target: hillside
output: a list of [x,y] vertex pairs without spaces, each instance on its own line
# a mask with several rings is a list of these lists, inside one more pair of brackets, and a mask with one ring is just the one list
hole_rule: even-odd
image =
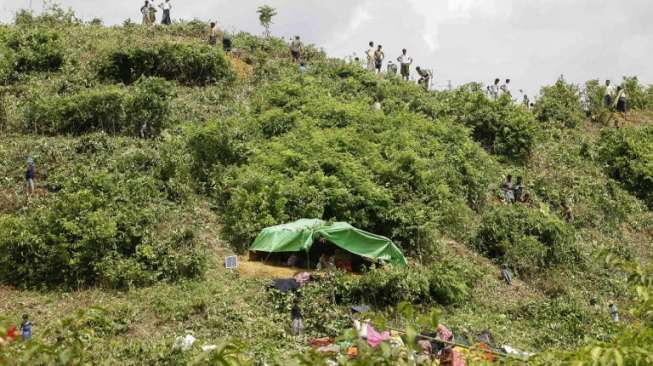
[[[595,80],[581,87],[560,80],[543,88],[535,107],[529,111],[506,97],[490,100],[479,83],[430,93],[393,75],[375,75],[358,66],[331,58],[310,46],[305,53],[306,71],[293,64],[282,40],[237,33],[231,54],[205,44],[206,24],[197,21],[150,28],[129,23],[114,27],[83,23],[56,8],[43,15],[18,14],[16,24],[0,26],[0,296],[0,331],[27,313],[34,324],[34,342],[0,347],[0,364],[73,364],[79,360],[92,364],[218,364],[232,355],[270,364],[299,364],[297,356],[307,352],[306,338],[343,335],[350,327],[348,307],[363,303],[372,305],[375,320],[400,328],[425,326],[416,320],[434,309],[460,339],[489,330],[498,344],[541,353],[573,350],[596,341],[611,343],[626,331],[650,327],[650,313],[628,312],[652,286],[641,274],[641,293],[635,292],[627,271],[606,264],[606,260],[650,266],[653,250],[653,88],[639,85],[636,78],[624,78],[632,109],[627,121],[601,107],[603,91]],[[290,310],[296,298],[268,290],[269,278],[224,270],[223,259],[232,253],[243,255],[261,228],[306,217],[343,221],[394,240],[409,259],[409,267],[372,267],[360,275],[330,274],[304,287],[298,300],[305,319],[306,336],[290,336]],[[503,203],[500,185],[508,174],[522,178],[530,200],[513,204]],[[192,332],[200,345],[225,345],[224,352],[172,351],[175,338]],[[27,195],[24,174],[28,156],[36,162],[36,189]],[[514,284],[508,287],[498,275],[503,264],[514,274]],[[621,309],[622,323],[613,323],[607,308],[612,301]]]

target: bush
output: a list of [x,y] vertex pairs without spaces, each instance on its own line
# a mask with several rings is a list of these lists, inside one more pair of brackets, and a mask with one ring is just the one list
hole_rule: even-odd
[[28,28],[24,27],[15,29],[4,36],[4,44],[5,48],[2,53],[0,64],[4,64],[5,71],[1,72],[0,75],[6,80],[14,76],[18,73],[25,73],[37,71],[56,71],[60,70],[64,62],[64,55],[59,33],[44,27]]
[[584,114],[582,108],[580,90],[576,85],[567,83],[562,77],[552,86],[543,87],[540,92],[541,97],[537,101],[533,112],[541,122],[559,124],[570,128],[574,128],[580,124],[584,118]]
[[[200,179],[215,188],[214,195],[225,220],[225,234],[234,248],[242,252],[262,228],[304,217],[341,220],[401,242],[402,248],[409,254],[418,253],[419,231],[432,226],[444,235],[460,238],[468,232],[472,222],[473,211],[484,206],[487,186],[492,179],[492,161],[468,136],[468,130],[447,122],[430,120],[419,114],[402,109],[390,114],[371,110],[369,100],[334,93],[346,84],[368,93],[376,93],[376,85],[365,86],[365,80],[326,77],[322,79],[305,79],[303,83],[290,81],[274,83],[258,90],[253,97],[252,114],[210,123],[194,132],[189,141],[196,165],[195,172]],[[393,98],[393,89],[388,87],[385,99]]]
[[529,208],[521,205],[510,205],[497,207],[485,214],[472,242],[476,249],[499,263],[503,263],[516,270],[522,275],[531,275],[544,268],[562,264],[573,264],[579,260],[579,255],[575,242],[575,237],[573,229],[558,218]]
[[641,85],[637,77],[633,76],[634,77],[624,77],[622,84],[626,92],[628,108],[639,110],[653,110],[653,86],[649,86],[647,90],[643,85]]
[[653,127],[648,126],[643,128],[629,128],[614,130],[606,129],[602,131],[599,146],[599,155],[604,164],[607,174],[622,184],[628,190],[644,201],[653,210],[653,158]]
[[163,212],[154,205],[161,197],[156,181],[149,177],[131,177],[127,175],[100,173],[93,175],[85,171],[85,167],[78,167],[77,171],[85,172],[64,182],[62,191],[56,195],[49,204],[20,214],[3,216],[0,220],[0,283],[28,287],[52,287],[61,286],[73,288],[99,284],[118,288],[149,284],[155,281],[197,277],[203,273],[205,260],[200,244],[195,241],[192,236],[184,232],[162,243],[153,240],[150,229],[160,218]]
[[466,266],[449,262],[443,261],[427,266],[372,268],[361,276],[348,279],[344,277],[337,280],[335,292],[342,302],[353,304],[371,304],[378,307],[395,306],[404,301],[413,304],[431,304],[450,305],[461,304],[469,298],[474,282],[479,278],[479,273]]
[[25,132],[48,134],[63,133],[77,135],[97,131],[103,131],[110,134],[121,134],[145,137],[155,136],[170,123],[169,110],[170,86],[164,81],[160,79],[145,78],[140,80],[132,89],[114,86],[106,86],[83,90],[70,95],[36,96],[27,102],[24,113],[24,127]]
[[496,101],[489,99],[479,84],[467,84],[451,92],[439,92],[429,99],[425,98],[416,98],[411,103],[411,109],[425,113],[434,118],[448,117],[472,129],[472,137],[492,153],[519,160],[527,159],[535,141],[536,131],[536,126],[532,115],[513,103],[509,96],[504,96]]
[[123,50],[116,50],[105,56],[98,66],[98,74],[102,78],[127,84],[133,83],[143,76],[154,76],[188,85],[204,85],[223,80],[232,80],[235,76],[232,67],[220,49],[206,45],[195,45],[164,43],[160,43],[144,47],[134,47]]

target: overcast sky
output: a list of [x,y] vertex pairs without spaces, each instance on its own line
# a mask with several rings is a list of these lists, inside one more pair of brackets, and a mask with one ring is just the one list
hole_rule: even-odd
[[[470,81],[490,82],[495,77],[513,79],[513,91],[523,87],[530,95],[542,85],[552,83],[560,74],[577,83],[594,78],[620,80],[623,75],[638,75],[645,83],[653,83],[653,0],[378,0],[171,0],[173,4],[172,18],[214,20],[227,30],[242,30],[258,34],[262,31],[257,18],[256,9],[259,5],[268,4],[276,8],[279,14],[274,19],[272,34],[286,38],[298,34],[306,41],[325,49],[331,56],[342,57],[355,53],[362,55],[370,39],[384,46],[387,57],[396,58],[403,46],[407,48],[417,64],[434,69],[436,85],[445,86],[450,79],[454,85]],[[59,0],[62,7],[72,7],[82,19],[102,18],[106,24],[118,24],[128,18],[139,20],[140,0]],[[0,21],[11,21],[17,8],[28,7],[31,0],[0,0]],[[34,10],[42,9],[42,0],[32,0]]]

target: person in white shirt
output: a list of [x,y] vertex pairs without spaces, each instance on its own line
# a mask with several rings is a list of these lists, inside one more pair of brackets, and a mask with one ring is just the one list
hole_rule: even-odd
[[604,103],[605,107],[609,109],[612,108],[613,104],[613,99],[615,95],[615,89],[614,85],[611,85],[611,81],[606,79],[605,83],[606,87],[605,90],[604,99]]
[[370,41],[369,46],[370,48],[365,51],[365,53],[367,57],[367,69],[372,71],[375,70],[375,61],[374,57],[375,51],[374,46],[374,42]]
[[407,54],[407,50],[403,48],[402,52],[402,56],[401,54],[397,59],[397,60],[400,64],[401,75],[403,80],[409,80],[410,70],[410,66],[413,62],[413,59],[409,56]]
[[500,80],[501,79],[497,78],[494,80],[494,84],[488,88],[488,89],[490,96],[493,100],[497,100],[499,96],[499,86]]
[[171,24],[171,20],[170,13],[171,7],[170,0],[165,0],[165,2],[161,3],[159,6],[163,11],[162,19],[161,24],[165,25],[169,25]]
[[504,84],[500,86],[500,94],[503,95],[507,95],[510,97],[511,97],[511,93],[509,88],[510,80],[511,79],[506,79]]

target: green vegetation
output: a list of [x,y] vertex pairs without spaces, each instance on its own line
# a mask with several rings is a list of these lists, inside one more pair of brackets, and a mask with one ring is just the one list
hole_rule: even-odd
[[225,58],[223,53],[218,50],[207,45],[190,45],[167,43],[161,43],[142,47],[137,47],[124,50],[113,50],[98,67],[98,73],[101,78],[127,84],[133,83],[143,76],[154,76],[176,81],[189,85],[204,85],[218,81],[233,79],[234,75],[232,68]]
[[623,184],[626,188],[646,202],[648,206],[653,208],[653,128],[650,126],[640,129],[606,130],[601,137],[600,156],[606,167],[606,172],[612,177]]
[[[97,21],[86,24],[56,7],[42,15],[20,12],[14,25],[0,26],[0,178],[0,337],[27,312],[35,325],[33,341],[0,346],[0,364],[266,364],[277,365],[324,364],[324,360],[306,347],[306,338],[328,336],[354,340],[348,315],[350,305],[371,304],[374,324],[407,330],[409,348],[416,332],[431,331],[438,321],[446,324],[463,340],[489,328],[497,342],[538,353],[533,365],[595,360],[597,365],[650,363],[651,345],[651,244],[653,237],[651,90],[632,78],[623,79],[634,110],[619,131],[605,123],[620,118],[602,106],[603,88],[597,80],[580,87],[561,80],[544,88],[533,112],[516,105],[507,97],[491,101],[478,83],[446,91],[430,92],[392,76],[379,76],[306,47],[307,70],[302,72],[291,62],[283,39],[234,34],[234,52],[228,56],[204,44],[205,23],[197,21],[177,23],[169,27],[141,27],[128,22],[119,27],[104,27]],[[222,269],[225,255],[245,252],[261,228],[304,217],[347,221],[363,229],[388,236],[400,246],[411,263],[405,268],[371,266],[358,275],[328,272],[290,295],[268,289],[269,279]],[[411,364],[398,349],[361,347],[357,360],[339,360],[341,365]],[[502,202],[499,185],[506,174],[523,177],[531,201],[509,205]],[[290,337],[289,312],[296,300],[305,318],[306,336]],[[26,158],[36,161],[36,192],[27,198],[23,183]],[[186,352],[173,349],[174,339],[191,331],[199,342]],[[612,323],[606,306],[611,300],[620,306],[623,323]],[[503,263],[513,272],[514,286],[505,285],[498,274]],[[204,353],[199,346],[214,344],[218,349]],[[574,213],[566,217],[562,203]],[[379,100],[381,111],[370,107]]]
[[554,215],[547,215],[523,206],[504,206],[493,209],[485,215],[473,241],[475,247],[486,256],[506,265],[525,275],[531,275],[541,269],[555,265],[576,263],[579,259],[572,228],[567,225]]
[[147,137],[157,136],[169,124],[170,102],[170,85],[161,79],[147,78],[138,81],[133,88],[129,88],[113,86],[103,86],[63,95],[40,96],[35,95],[26,103],[23,124],[23,131],[27,133],[51,134],[70,134],[79,135],[91,132],[101,131],[111,134],[120,134]]

